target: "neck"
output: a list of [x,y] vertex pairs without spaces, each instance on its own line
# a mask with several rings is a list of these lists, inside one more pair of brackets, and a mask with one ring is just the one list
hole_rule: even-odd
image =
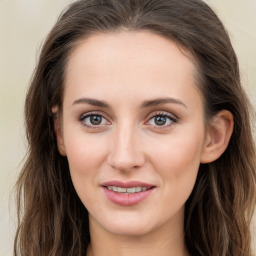
[[181,226],[179,221],[175,223],[172,227],[166,224],[156,229],[152,232],[145,235],[133,236],[123,235],[110,233],[105,230],[96,222],[90,217],[90,227],[91,243],[88,248],[87,255],[90,256],[131,256],[129,255],[138,256],[153,256],[157,255],[166,256],[189,256],[185,246],[184,240],[183,223]]

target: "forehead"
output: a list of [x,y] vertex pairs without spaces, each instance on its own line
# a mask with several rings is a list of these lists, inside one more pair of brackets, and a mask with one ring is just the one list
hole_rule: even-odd
[[144,96],[153,97],[157,96],[162,97],[169,93],[170,95],[179,96],[182,90],[187,89],[184,87],[193,87],[194,92],[199,93],[197,83],[196,76],[197,72],[192,55],[188,52],[169,39],[151,32],[145,31],[136,32],[132,31],[101,33],[92,35],[80,41],[78,45],[71,54],[67,66],[65,84],[65,90],[69,90],[69,95],[77,93],[75,97],[86,94],[98,94],[95,96],[104,97],[125,94],[127,95],[136,93],[138,97],[140,92],[144,92]]
[[[79,41],[71,53],[68,61],[67,70],[68,72],[73,70],[82,65],[99,68],[103,67],[106,62],[109,64],[116,61],[115,63],[122,62],[123,66],[132,62],[136,63],[136,60],[140,61],[143,57],[145,67],[151,65],[156,67],[160,65],[162,69],[164,64],[166,64],[166,68],[171,67],[171,64],[175,64],[176,67],[186,69],[186,66],[194,75],[196,71],[195,64],[196,63],[195,59],[189,51],[168,38],[162,36],[148,31],[116,31],[114,32],[96,33]],[[169,64],[164,62],[169,58]]]

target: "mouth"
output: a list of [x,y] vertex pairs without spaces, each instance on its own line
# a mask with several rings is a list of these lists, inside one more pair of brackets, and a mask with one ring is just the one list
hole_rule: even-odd
[[125,194],[129,194],[140,193],[140,192],[148,190],[153,188],[153,186],[151,187],[131,187],[127,188],[114,186],[106,186],[104,187],[108,189],[108,190],[113,191],[117,193]]
[[106,196],[111,202],[120,206],[132,206],[140,203],[150,196],[156,187],[156,186],[142,182],[134,181],[124,183],[119,181],[111,181],[103,184],[102,185],[104,193]]

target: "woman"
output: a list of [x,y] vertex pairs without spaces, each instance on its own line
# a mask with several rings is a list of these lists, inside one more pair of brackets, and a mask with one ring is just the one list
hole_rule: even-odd
[[250,231],[250,224],[255,204],[255,174],[256,160],[251,128],[252,109],[240,83],[239,70],[236,56],[224,27],[212,10],[204,2],[197,0],[82,0],[74,3],[62,14],[46,40],[27,96],[25,110],[29,150],[28,157],[18,181],[18,212],[20,220],[15,243],[15,255],[205,255],[252,255]]

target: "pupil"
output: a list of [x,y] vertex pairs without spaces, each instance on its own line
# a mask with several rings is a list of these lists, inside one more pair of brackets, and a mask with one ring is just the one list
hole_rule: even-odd
[[166,122],[166,117],[160,116],[156,116],[155,119],[155,123],[160,126],[164,125]]
[[90,117],[90,120],[91,124],[95,125],[99,125],[101,123],[102,119],[102,117],[98,115],[94,115]]

